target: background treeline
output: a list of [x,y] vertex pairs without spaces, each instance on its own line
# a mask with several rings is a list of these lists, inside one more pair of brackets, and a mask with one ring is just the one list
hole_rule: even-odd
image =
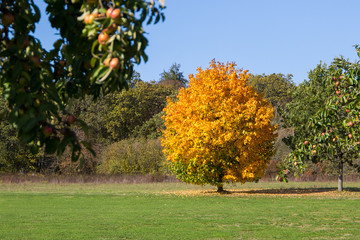
[[[159,175],[170,174],[165,159],[160,142],[161,133],[164,123],[162,119],[163,109],[167,103],[167,97],[175,99],[179,89],[187,86],[188,82],[180,70],[180,65],[175,63],[168,70],[161,73],[158,81],[144,82],[139,74],[135,74],[129,84],[129,90],[111,94],[95,101],[88,96],[81,100],[74,100],[70,107],[75,116],[85,121],[89,126],[88,137],[96,153],[95,157],[87,152],[85,164],[81,167],[79,162],[71,162],[70,151],[61,156],[46,155],[43,151],[34,156],[28,147],[17,140],[16,132],[7,120],[8,112],[5,100],[0,99],[0,173],[31,173],[73,175],[79,173],[109,175],[132,174],[150,174]],[[273,121],[278,127],[274,153],[265,177],[272,178],[277,174],[279,165],[284,157],[288,155],[293,146],[294,138],[301,137],[292,135],[295,128],[301,129],[305,120],[321,107],[326,96],[330,91],[323,83],[323,75],[327,65],[319,64],[315,69],[309,72],[309,79],[296,86],[292,80],[292,75],[276,74],[264,75],[252,75],[248,82],[271,103],[276,110]],[[323,163],[310,165],[305,176],[310,178],[314,176],[336,176],[336,167]],[[79,137],[85,138],[85,134],[79,131]],[[345,171],[351,175],[351,170]]]
[[79,161],[72,163],[70,152],[65,152],[62,156],[46,155],[43,151],[35,155],[31,154],[30,149],[18,140],[15,129],[10,124],[7,119],[9,113],[6,102],[3,98],[0,98],[0,173],[37,172],[45,174],[61,174],[70,175],[79,173],[92,174],[115,174],[132,173],[163,174],[168,173],[159,139],[163,125],[162,112],[167,102],[167,97],[176,98],[178,91],[181,87],[186,87],[187,81],[180,70],[180,65],[174,63],[168,71],[161,72],[159,81],[144,82],[140,79],[140,75],[135,73],[129,84],[129,90],[111,94],[94,101],[89,95],[81,100],[74,100],[69,107],[76,117],[86,122],[88,126],[88,137],[74,124],[75,129],[78,133],[79,138],[86,138],[91,142],[96,153],[95,158],[91,153],[87,153],[85,164],[81,167]]

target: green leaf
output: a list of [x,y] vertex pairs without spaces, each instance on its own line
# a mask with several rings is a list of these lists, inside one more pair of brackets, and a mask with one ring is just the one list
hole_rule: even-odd
[[98,40],[94,40],[94,41],[91,48],[91,53],[94,54],[94,51],[96,47],[98,44]]
[[34,144],[32,146],[31,144],[30,151],[31,153],[35,155],[39,153],[39,147]]
[[93,156],[96,156],[96,152],[92,149],[92,147],[91,143],[90,143],[86,141],[83,141],[81,142],[86,148],[87,149],[91,152]]
[[56,151],[60,142],[60,139],[58,138],[47,138],[45,141],[45,152],[49,154],[54,154]]
[[20,143],[23,144],[28,143],[34,140],[35,139],[37,135],[35,131],[31,131],[33,132],[29,132],[21,135],[20,138]]
[[91,75],[92,81],[93,82],[95,82],[98,78],[99,75],[101,71],[105,68],[107,69],[108,68],[103,65],[99,65],[99,66],[95,68]]
[[80,125],[82,129],[86,135],[87,137],[89,135],[88,130],[88,126],[83,120],[79,119],[77,119],[77,121]]
[[24,126],[23,131],[26,132],[32,131],[36,131],[35,127],[37,126],[38,120],[37,118],[33,118]]
[[90,64],[92,68],[94,68],[96,64],[97,60],[97,59],[98,58],[92,57],[90,61]]
[[62,155],[66,148],[69,143],[74,140],[72,136],[71,137],[67,137],[63,138],[63,139],[59,144],[57,150],[57,155],[60,155],[58,156]]
[[154,24],[156,24],[160,21],[160,17],[159,13],[156,17]]
[[79,158],[80,156],[80,152],[76,151],[77,150],[73,150],[72,153],[71,160],[72,162],[76,162]]
[[84,156],[82,155],[80,159],[79,170],[81,170],[83,168],[85,160]]

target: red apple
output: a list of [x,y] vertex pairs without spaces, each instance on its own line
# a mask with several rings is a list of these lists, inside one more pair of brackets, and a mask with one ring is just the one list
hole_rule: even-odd
[[120,9],[116,8],[118,9],[113,9],[110,15],[111,18],[113,19],[117,19],[121,17],[121,13]]
[[108,8],[110,9],[107,9],[106,13],[106,17],[110,18],[111,16],[111,14],[113,10],[113,8]]
[[334,84],[337,86],[341,83],[338,81]]
[[309,142],[306,140],[304,143],[304,145],[307,145]]
[[50,136],[53,132],[53,128],[51,126],[47,125],[43,127],[43,133],[46,137]]
[[351,111],[347,109],[346,112],[349,113]]
[[67,119],[67,123],[70,124],[70,125],[75,123],[76,119],[73,115],[69,115]]
[[112,58],[110,61],[109,66],[110,68],[115,69],[119,67],[119,59],[117,58]]
[[298,163],[296,162],[294,162],[294,166],[297,166]]
[[312,153],[315,154],[316,154],[317,151],[316,150],[312,150]]
[[7,13],[3,15],[2,21],[2,25],[6,27],[10,26],[14,21],[14,15],[10,13]]
[[109,57],[105,59],[103,63],[105,66],[109,66],[111,58]]
[[107,34],[103,32],[101,32],[98,37],[98,39],[99,43],[103,45],[103,44],[107,44],[106,43],[110,38],[111,37]]
[[323,136],[326,134],[324,132],[320,134]]
[[338,95],[342,92],[338,90],[339,91],[336,91],[337,96]]
[[36,56],[30,56],[29,59],[36,67],[40,67],[41,65],[41,61],[40,57]]
[[85,16],[84,21],[85,24],[92,24],[94,20],[95,16],[94,14],[89,14]]
[[313,145],[312,147],[313,149],[316,148],[316,145]]
[[352,127],[350,126],[353,126],[353,122],[349,122],[348,125],[348,126]]
[[351,133],[347,135],[349,136],[347,137],[352,138],[352,134]]

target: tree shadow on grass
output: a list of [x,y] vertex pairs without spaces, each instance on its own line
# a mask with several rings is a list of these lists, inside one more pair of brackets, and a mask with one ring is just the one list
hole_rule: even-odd
[[[219,194],[225,194],[223,195],[230,194],[254,194],[275,195],[290,195],[313,194],[320,193],[337,192],[337,188],[289,188],[283,189],[264,189],[244,190],[225,190]],[[344,188],[344,192],[360,192],[360,188]]]

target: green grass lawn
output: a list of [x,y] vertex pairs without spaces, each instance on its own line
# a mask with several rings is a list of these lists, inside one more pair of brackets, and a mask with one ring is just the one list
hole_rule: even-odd
[[273,183],[264,183],[227,186],[231,193],[222,195],[215,193],[214,189],[209,187],[203,188],[195,186],[177,183],[145,184],[48,184],[0,184],[0,239],[360,239],[360,183],[347,183],[344,193],[336,193],[336,183]]

